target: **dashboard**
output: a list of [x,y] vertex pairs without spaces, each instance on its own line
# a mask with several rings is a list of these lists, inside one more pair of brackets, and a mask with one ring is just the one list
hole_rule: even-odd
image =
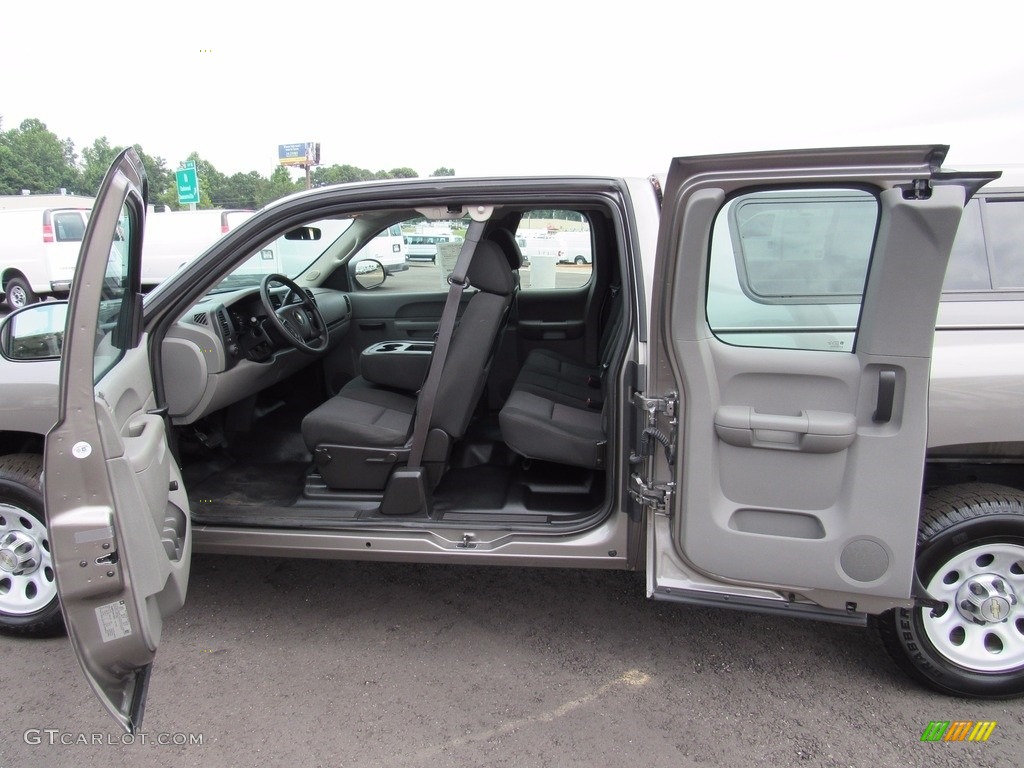
[[[258,392],[313,364],[319,356],[296,350],[271,323],[256,286],[230,292],[208,295],[181,317],[162,342],[162,377],[170,416],[174,424],[189,424]],[[306,291],[318,308],[328,329],[329,339],[324,355],[343,339],[348,330],[352,313],[351,301],[345,292],[315,287]],[[276,309],[282,306],[289,291],[282,287],[271,290],[271,300]]]

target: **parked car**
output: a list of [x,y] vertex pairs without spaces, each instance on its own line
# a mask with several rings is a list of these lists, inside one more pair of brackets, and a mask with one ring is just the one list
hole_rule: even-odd
[[[1024,291],[973,291],[939,307],[941,287],[965,203],[998,174],[939,171],[946,147],[925,146],[678,158],[663,178],[428,179],[319,188],[274,204],[250,218],[144,298],[135,290],[147,179],[134,150],[121,154],[103,183],[85,241],[66,325],[54,306],[21,309],[0,328],[5,398],[0,404],[1,613],[7,631],[54,631],[58,592],[74,646],[96,694],[125,730],[137,730],[161,620],[185,602],[190,551],[256,555],[645,570],[649,597],[690,605],[717,606],[876,627],[890,654],[908,673],[941,693],[1004,698],[1024,694],[1024,482],[1021,478],[1024,382],[1019,321]],[[447,291],[374,292],[357,232],[290,274],[250,276],[241,269],[269,243],[344,212],[369,233],[421,216],[424,208],[469,230]],[[555,208],[586,218],[593,238],[592,275],[580,287],[517,291],[515,230],[525,215]],[[738,324],[737,300],[762,308],[759,324]],[[978,206],[1006,204],[980,193]]]
[[9,307],[15,309],[31,304],[43,297],[66,296],[70,290],[76,262],[89,214],[88,208],[59,207],[0,209],[0,285]]

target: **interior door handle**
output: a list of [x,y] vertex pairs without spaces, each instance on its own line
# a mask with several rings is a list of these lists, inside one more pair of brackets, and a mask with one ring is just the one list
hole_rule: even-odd
[[740,447],[796,451],[808,453],[832,453],[842,451],[851,445],[856,435],[856,417],[851,413],[807,410],[795,416],[759,413],[748,406],[720,406],[715,413],[714,424],[717,436],[728,444]]
[[896,379],[896,372],[892,370],[883,370],[879,372],[878,392],[877,396],[876,409],[872,417],[874,423],[882,424],[891,421],[895,399]]

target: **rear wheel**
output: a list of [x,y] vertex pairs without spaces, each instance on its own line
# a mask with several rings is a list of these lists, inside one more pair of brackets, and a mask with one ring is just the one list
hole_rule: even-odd
[[32,290],[27,281],[20,277],[13,277],[8,280],[5,290],[6,298],[8,305],[12,310],[21,308],[37,301],[38,297]]
[[1014,489],[988,484],[971,484],[938,490],[927,498],[918,539],[917,571],[929,594],[946,605],[936,610],[925,608],[894,610],[880,616],[877,623],[881,638],[897,664],[915,678],[949,695],[1008,699],[1024,693],[1024,494]]
[[58,634],[64,629],[56,585],[40,485],[42,457],[31,454],[16,454],[0,458],[0,632],[25,636],[44,637]]

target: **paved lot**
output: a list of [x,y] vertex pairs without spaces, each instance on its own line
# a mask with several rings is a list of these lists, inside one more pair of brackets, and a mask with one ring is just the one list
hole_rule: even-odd
[[[155,669],[144,728],[151,740],[159,734],[202,734],[202,745],[62,745],[59,740],[121,738],[81,677],[65,639],[26,641],[0,637],[5,705],[0,766],[223,766],[242,765],[361,766],[823,766],[1019,766],[1024,745],[1024,709],[1020,702],[975,702],[934,696],[903,678],[865,631],[796,620],[658,604],[645,600],[640,575],[611,572],[501,569],[196,556],[188,606],[167,625]],[[921,743],[920,735],[930,720],[997,720],[998,724],[988,743]],[[25,744],[26,729],[58,729],[51,747],[44,731],[36,744]]]

